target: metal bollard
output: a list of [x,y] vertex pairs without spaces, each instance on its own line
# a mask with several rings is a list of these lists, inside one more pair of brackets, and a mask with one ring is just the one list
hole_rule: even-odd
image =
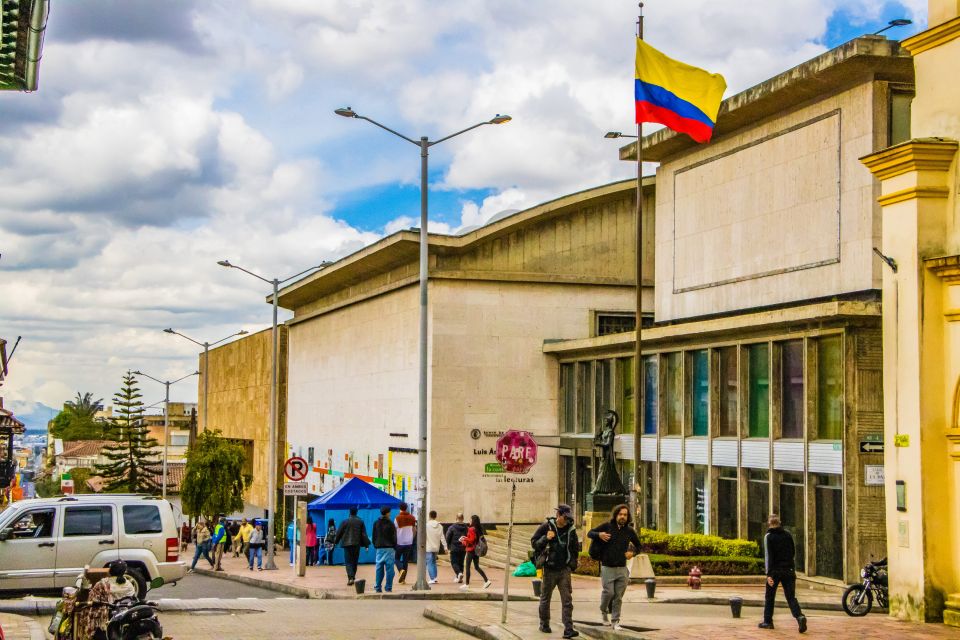
[[356,593],[359,595],[363,594],[365,590],[365,579],[357,579],[354,583]]
[[743,601],[742,597],[730,597],[729,602],[731,613],[733,618],[740,618]]
[[656,582],[654,578],[649,578],[644,581],[647,595],[647,598],[651,599],[655,598]]
[[532,582],[533,591],[535,596],[539,598],[541,594],[542,581],[538,579],[534,579]]

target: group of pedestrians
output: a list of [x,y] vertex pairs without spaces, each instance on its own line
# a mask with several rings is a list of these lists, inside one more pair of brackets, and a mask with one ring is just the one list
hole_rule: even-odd
[[206,559],[214,571],[223,571],[222,558],[227,548],[231,549],[234,557],[244,557],[248,563],[248,568],[252,571],[255,559],[258,570],[262,570],[262,551],[265,544],[264,532],[260,523],[253,524],[246,519],[225,524],[226,520],[224,514],[213,517],[212,526],[208,527],[206,521],[201,518],[191,530],[186,524],[181,529],[182,549],[186,549],[186,541],[191,537],[196,546],[189,572],[193,572],[200,557]]

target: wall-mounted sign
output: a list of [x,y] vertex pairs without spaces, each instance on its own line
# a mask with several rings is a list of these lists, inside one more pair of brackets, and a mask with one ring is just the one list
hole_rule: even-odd
[[484,473],[495,474],[499,474],[504,473],[503,466],[499,463],[486,463],[484,466]]
[[894,437],[894,443],[895,447],[909,447],[910,439],[908,434],[896,434]]
[[859,442],[859,449],[860,453],[883,453],[885,449],[883,442],[866,441],[864,440]]
[[878,485],[882,486],[884,483],[884,465],[864,465],[864,479],[865,485],[870,486]]

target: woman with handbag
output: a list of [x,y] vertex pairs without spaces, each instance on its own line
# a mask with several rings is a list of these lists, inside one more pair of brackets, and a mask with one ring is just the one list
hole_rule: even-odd
[[484,589],[489,588],[492,583],[480,567],[479,560],[480,556],[486,555],[487,545],[484,535],[484,531],[479,518],[477,515],[471,515],[471,523],[466,536],[462,537],[461,541],[464,545],[466,550],[465,567],[465,583],[459,588],[465,591],[469,590],[469,586],[471,574],[471,563],[484,581]]

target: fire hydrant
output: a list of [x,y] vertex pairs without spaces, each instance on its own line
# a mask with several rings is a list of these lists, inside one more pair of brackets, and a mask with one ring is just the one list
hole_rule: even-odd
[[701,569],[697,566],[693,566],[690,571],[688,577],[687,583],[690,588],[698,591],[701,587],[702,579],[701,580],[702,573]]

